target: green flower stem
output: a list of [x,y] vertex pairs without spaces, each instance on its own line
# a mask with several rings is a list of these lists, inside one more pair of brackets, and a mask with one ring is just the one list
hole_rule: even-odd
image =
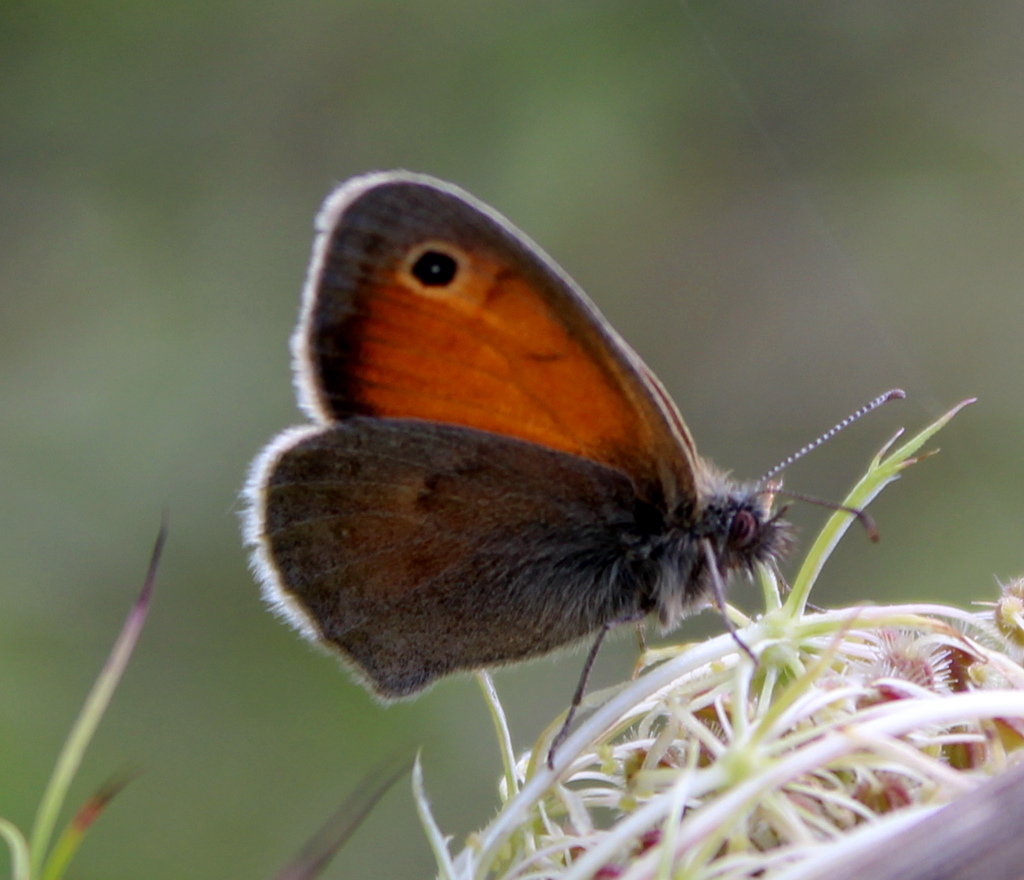
[[[844,507],[862,510],[890,483],[899,478],[901,471],[930,454],[914,457],[916,452],[963,408],[975,400],[969,398],[956,406],[886,457],[882,458],[899,434],[876,455],[867,472],[843,502]],[[830,518],[809,551],[783,608],[786,614],[795,619],[804,612],[810,591],[832,551],[855,519],[852,514],[838,510]]]

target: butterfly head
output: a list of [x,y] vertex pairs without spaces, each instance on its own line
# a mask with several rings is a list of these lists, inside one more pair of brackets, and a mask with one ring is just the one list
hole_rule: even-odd
[[740,569],[751,574],[758,564],[768,564],[784,557],[793,542],[793,526],[783,518],[786,508],[772,512],[773,491],[762,484],[734,485],[726,483],[721,492],[711,496],[704,506],[697,530],[699,537],[709,540],[722,574]]
[[[667,523],[665,562],[671,574],[661,579],[655,591],[655,600],[662,625],[667,629],[673,628],[693,609],[710,601],[714,593],[714,577],[725,580],[735,571],[753,574],[758,565],[771,564],[785,556],[793,541],[793,526],[783,518],[786,509],[772,511],[774,496],[772,487],[764,484],[736,484],[726,476],[707,467],[702,472],[700,501],[695,507],[677,512],[674,523]],[[705,544],[709,545],[717,572],[710,569]]]

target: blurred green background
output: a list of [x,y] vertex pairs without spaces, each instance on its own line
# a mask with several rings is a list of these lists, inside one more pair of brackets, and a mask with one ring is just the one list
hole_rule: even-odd
[[[245,3],[3,2],[0,18],[0,813],[27,827],[59,746],[139,587],[163,506],[170,508],[171,534],[148,627],[71,796],[75,803],[126,765],[143,771],[93,828],[72,877],[268,878],[369,769],[401,747],[422,746],[426,783],[442,828],[461,840],[493,814],[500,763],[487,711],[472,677],[445,681],[419,700],[384,709],[262,608],[238,538],[238,493],[249,460],[277,430],[302,420],[293,403],[288,348],[319,201],[335,183],[364,170],[404,167],[452,179],[510,216],[570,271],[670,388],[706,456],[753,478],[878,392],[899,385],[910,393],[789,470],[790,489],[840,499],[882,441],[902,423],[916,429],[968,394],[981,398],[939,437],[942,454],[912,470],[873,507],[884,539],[877,547],[852,531],[823,576],[816,601],[992,598],[998,578],[1023,573],[1024,391],[1024,6],[1007,2],[590,2],[557,0]],[[331,877],[433,877],[434,868],[404,779],[377,808],[327,873]],[[569,700],[582,658],[566,655],[497,674],[519,748]],[[597,684],[629,672],[636,646],[627,636],[602,653]],[[686,639],[720,627],[708,613],[680,630]],[[812,535],[825,513],[801,506],[793,516]],[[755,591],[741,583],[732,592],[739,605],[756,609]]]

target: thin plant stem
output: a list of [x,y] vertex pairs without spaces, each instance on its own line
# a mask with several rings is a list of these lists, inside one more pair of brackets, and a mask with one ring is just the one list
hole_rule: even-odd
[[72,781],[80,765],[84,753],[112,697],[132,653],[145,621],[160,556],[167,534],[166,521],[162,526],[155,545],[144,585],[139,597],[128,615],[111,653],[86,700],[63,747],[39,806],[30,838],[30,877],[40,877],[58,816]]
[[23,834],[13,823],[6,819],[0,818],[0,834],[7,842],[11,855],[11,880],[30,880],[30,853],[28,844]]

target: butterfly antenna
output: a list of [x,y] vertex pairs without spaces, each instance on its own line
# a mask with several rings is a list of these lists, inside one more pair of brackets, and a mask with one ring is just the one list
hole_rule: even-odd
[[905,392],[900,389],[893,389],[881,395],[852,413],[816,439],[799,450],[774,467],[761,477],[759,483],[766,483],[789,466],[830,439],[838,433],[863,416],[892,400],[905,398]]
[[772,490],[774,494],[783,496],[792,500],[804,502],[827,508],[831,510],[849,513],[860,522],[871,541],[877,543],[881,537],[876,525],[871,516],[861,509],[847,506],[825,499],[800,493],[794,493],[776,486]]

